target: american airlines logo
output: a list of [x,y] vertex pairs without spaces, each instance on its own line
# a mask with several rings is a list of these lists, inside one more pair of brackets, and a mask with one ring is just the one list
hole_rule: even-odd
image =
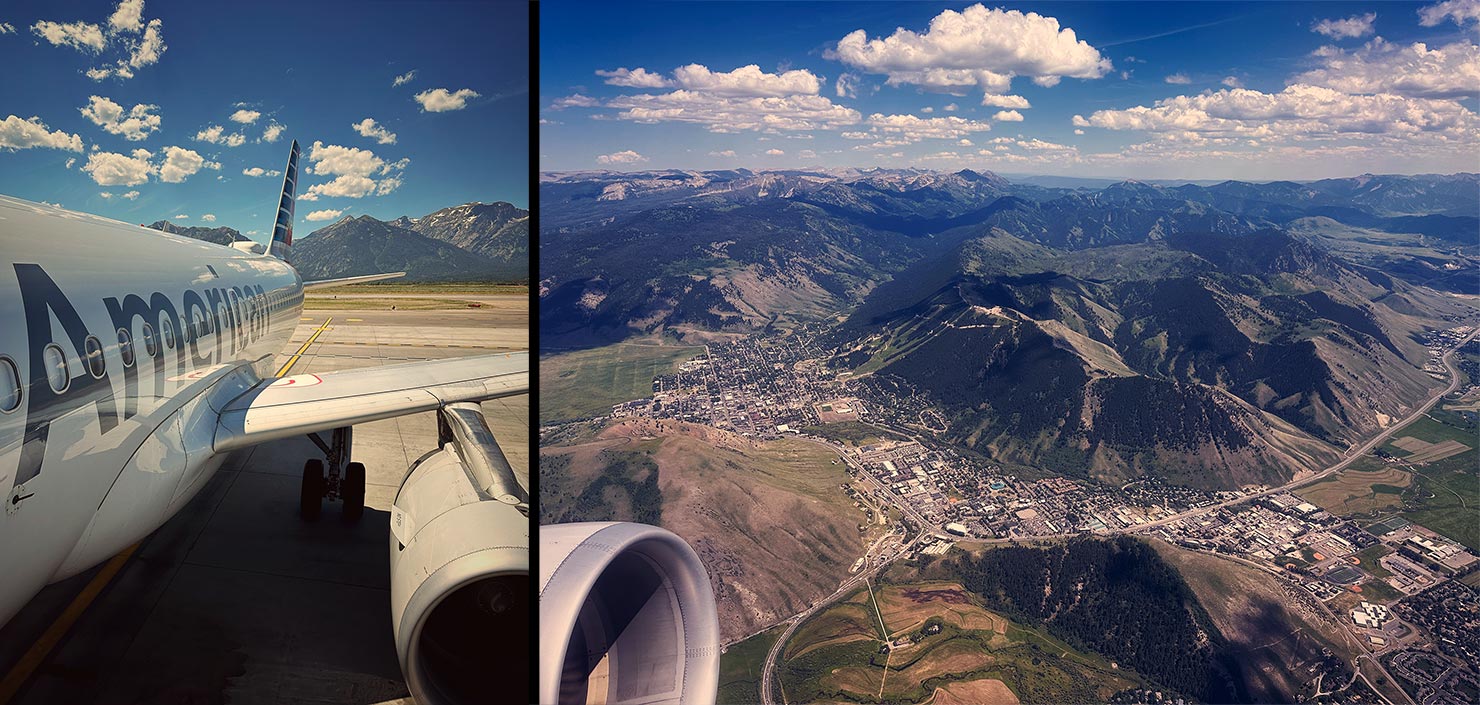
[[[142,294],[130,293],[102,299],[113,329],[100,334],[89,330],[69,298],[39,264],[15,263],[14,268],[19,285],[25,317],[29,362],[25,434],[15,486],[40,474],[51,423],[74,409],[95,403],[98,425],[105,434],[139,413],[140,369],[148,359],[156,394],[176,371],[181,374],[230,360],[239,351],[271,332],[270,302],[261,285],[187,289],[173,297],[159,291]],[[60,386],[48,381],[48,346],[68,346],[83,368]],[[105,360],[92,361],[110,348],[122,357],[123,396],[113,394],[113,380]],[[60,341],[53,338],[53,318],[65,334]],[[176,361],[172,371],[167,373],[164,362],[172,353]],[[104,343],[89,351],[89,337]]]

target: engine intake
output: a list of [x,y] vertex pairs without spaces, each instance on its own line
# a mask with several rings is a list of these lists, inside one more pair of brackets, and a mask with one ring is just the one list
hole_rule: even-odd
[[528,702],[530,605],[528,504],[524,489],[518,484],[476,405],[454,404],[438,412],[441,447],[413,463],[393,503],[389,544],[393,627],[400,664],[409,689],[419,705],[453,705],[494,702]]
[[602,522],[541,526],[540,659],[538,702],[580,705],[588,703],[709,704],[715,701],[719,673],[718,618],[708,576],[696,553],[679,537],[661,528],[639,524]]

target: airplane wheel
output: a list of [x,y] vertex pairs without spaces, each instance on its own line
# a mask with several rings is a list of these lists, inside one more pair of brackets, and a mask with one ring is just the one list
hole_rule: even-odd
[[305,464],[302,478],[300,502],[300,514],[303,519],[309,521],[317,520],[320,516],[322,500],[325,490],[324,461],[316,459],[310,459]]
[[363,514],[366,483],[366,469],[362,463],[351,462],[346,465],[346,472],[343,484],[343,514],[345,519],[351,521],[358,521]]

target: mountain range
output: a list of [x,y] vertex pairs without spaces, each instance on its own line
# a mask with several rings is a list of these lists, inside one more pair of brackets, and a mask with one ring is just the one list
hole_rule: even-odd
[[[370,216],[347,217],[294,239],[291,261],[306,281],[396,271],[407,271],[404,281],[484,281],[517,282],[529,279],[529,213],[503,201],[491,204],[471,203],[443,209],[417,218],[404,216],[384,222]],[[250,240],[231,228],[180,227],[161,220],[148,227],[221,244]]]
[[1209,489],[1281,481],[1333,458],[1352,441],[1402,416],[1439,384],[1425,373],[1424,332],[1473,320],[1474,311],[1451,294],[1480,295],[1480,179],[1476,175],[1356,177],[1323,181],[1162,185],[1125,181],[1098,188],[1060,188],[1013,182],[991,173],[879,169],[765,172],[736,171],[546,174],[541,178],[541,344],[571,347],[656,335],[690,341],[805,321],[821,324],[837,371],[881,376],[929,396],[949,418],[948,440],[1004,460],[1113,481],[1148,473]]

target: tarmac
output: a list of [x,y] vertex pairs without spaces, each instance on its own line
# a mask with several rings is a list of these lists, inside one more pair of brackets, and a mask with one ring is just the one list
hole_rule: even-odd
[[[298,488],[305,459],[322,455],[307,438],[288,439],[236,452],[193,501],[134,550],[98,568],[46,588],[0,631],[0,673],[17,688],[9,699],[0,687],[0,705],[65,703],[342,704],[411,703],[399,666],[392,637],[388,565],[388,507],[409,465],[436,445],[435,414],[426,413],[355,426],[351,458],[367,466],[366,512],[357,524],[343,522],[338,504],[326,502],[321,520],[310,524],[298,518]],[[287,373],[293,375],[529,348],[527,297],[509,296],[484,309],[437,311],[306,311],[278,364],[282,366],[327,319],[330,323]],[[483,404],[488,423],[520,479],[528,486],[530,417],[527,395]]]

